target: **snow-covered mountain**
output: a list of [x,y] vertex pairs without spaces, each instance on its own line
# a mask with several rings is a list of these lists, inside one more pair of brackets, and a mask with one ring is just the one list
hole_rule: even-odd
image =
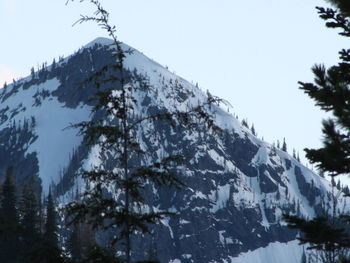
[[[212,106],[211,111],[217,125],[224,129],[223,134],[209,134],[199,127],[199,132],[194,134],[182,129],[175,131],[168,125],[155,122],[154,127],[144,126],[139,127],[140,141],[143,148],[154,154],[155,159],[167,153],[180,152],[187,157],[187,162],[180,175],[187,187],[180,191],[173,189],[150,189],[147,200],[150,207],[175,211],[178,215],[163,221],[163,225],[154,227],[151,235],[135,238],[133,244],[138,247],[134,257],[144,258],[144,253],[156,253],[161,262],[204,263],[211,262],[246,263],[255,262],[284,263],[299,262],[302,249],[295,240],[297,233],[288,229],[282,219],[282,213],[292,213],[309,217],[332,210],[332,194],[329,182],[319,177],[285,152],[256,137],[223,107]],[[81,184],[71,176],[83,167],[87,169],[100,160],[94,149],[88,149],[75,129],[66,129],[69,125],[93,118],[90,99],[95,91],[91,84],[81,85],[88,76],[112,61],[108,39],[98,38],[72,55],[34,73],[30,76],[9,85],[0,92],[0,176],[4,176],[6,168],[11,165],[15,166],[17,183],[23,184],[32,178],[36,179],[37,185],[47,191],[50,185],[54,185],[58,200],[66,200]],[[125,71],[147,78],[153,89],[136,95],[140,104],[136,111],[141,115],[151,112],[178,109],[184,110],[206,100],[206,94],[197,87],[177,76],[134,49],[133,54],[127,56]],[[340,195],[336,209],[340,211],[348,209],[346,202]],[[157,135],[147,138],[147,132],[153,128],[157,131]]]

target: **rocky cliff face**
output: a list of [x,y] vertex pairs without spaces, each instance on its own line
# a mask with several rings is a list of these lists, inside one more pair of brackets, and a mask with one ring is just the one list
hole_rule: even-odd
[[[200,125],[195,133],[179,127],[175,129],[163,122],[158,121],[138,128],[139,141],[145,151],[152,152],[152,158],[159,158],[168,154],[181,153],[186,157],[186,162],[178,176],[187,186],[181,190],[166,188],[157,189],[151,186],[146,187],[147,203],[151,209],[163,209],[172,211],[178,214],[162,221],[162,225],[154,226],[150,235],[135,237],[133,243],[137,248],[134,257],[139,259],[154,253],[163,262],[203,263],[212,262],[237,262],[239,254],[280,243],[285,243],[295,240],[296,232],[289,230],[281,218],[283,213],[291,213],[310,217],[332,209],[332,197],[329,183],[316,175],[286,153],[257,138],[235,118],[222,107],[212,106],[209,111],[224,132],[220,134],[209,133]],[[82,186],[81,182],[71,176],[82,168],[87,169],[102,159],[108,162],[108,156],[96,155],[96,149],[88,149],[75,129],[64,129],[71,124],[94,118],[90,113],[92,97],[95,91],[91,84],[87,84],[83,81],[94,72],[112,61],[107,39],[97,39],[73,55],[8,86],[0,92],[0,175],[4,176],[6,167],[12,165],[16,167],[17,181],[21,184],[32,179],[47,192],[49,185],[54,185],[58,201],[68,200],[75,189]],[[135,50],[133,54],[127,57],[125,72],[146,78],[152,89],[146,92],[142,90],[136,94],[139,105],[135,114],[142,115],[179,109],[184,110],[205,100],[206,95],[199,89]],[[282,256],[269,262],[295,262],[301,258],[287,259]],[[346,201],[339,197],[338,210],[347,209]],[[150,130],[157,133],[148,137]]]

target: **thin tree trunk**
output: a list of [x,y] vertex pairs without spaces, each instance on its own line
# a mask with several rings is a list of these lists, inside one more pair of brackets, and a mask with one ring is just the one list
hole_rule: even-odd
[[[126,98],[126,91],[124,85],[123,68],[121,68],[121,83],[122,89],[123,107],[124,111],[123,120],[124,146],[123,158],[124,160],[124,173],[126,185],[125,186],[125,201],[126,223],[126,246],[125,250],[126,256],[126,263],[130,263],[131,261],[131,251],[130,228],[130,221],[129,217],[130,211],[130,193],[129,184],[128,179],[129,181],[128,166],[128,142],[129,138],[128,135],[127,118],[128,112]],[[121,67],[123,67],[123,59],[121,62]]]

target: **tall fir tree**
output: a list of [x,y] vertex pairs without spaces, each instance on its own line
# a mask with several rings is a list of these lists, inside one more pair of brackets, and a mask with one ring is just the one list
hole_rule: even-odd
[[19,215],[18,211],[16,190],[14,174],[14,169],[15,168],[11,167],[7,169],[6,179],[2,187],[1,197],[0,218],[0,262],[13,263],[19,262],[19,249],[21,248],[20,235]]
[[43,239],[45,243],[45,245],[47,249],[50,253],[46,255],[45,263],[59,262],[63,262],[62,261],[61,251],[58,238],[58,236],[57,215],[55,206],[51,191],[52,190],[50,190],[48,195],[46,213],[46,217],[44,237]]
[[287,146],[285,138],[283,138],[282,151],[287,152]]
[[20,204],[21,220],[20,219],[21,231],[22,250],[21,257],[21,262],[26,263],[37,263],[32,260],[30,254],[38,248],[36,245],[40,244],[41,240],[40,223],[40,217],[38,199],[34,190],[31,185],[25,185],[24,187]]
[[[312,163],[316,163],[319,168],[333,176],[337,176],[343,174],[348,174],[350,170],[350,160],[349,156],[350,148],[350,139],[348,135],[350,131],[350,111],[349,113],[350,92],[349,88],[350,82],[349,73],[350,75],[350,50],[343,49],[339,52],[340,56],[340,60],[339,64],[326,69],[324,65],[315,65],[312,69],[315,76],[315,83],[309,83],[299,82],[302,90],[311,97],[322,110],[332,113],[333,117],[323,121],[323,147],[319,149],[305,149],[307,154],[306,156]],[[317,7],[320,17],[326,21],[326,27],[337,28],[341,30],[339,34],[350,37],[350,17],[344,16],[341,11],[330,8]],[[339,1],[334,0],[329,2],[335,3]]]
[[73,261],[74,262],[78,262],[82,259],[83,255],[81,240],[80,231],[80,226],[77,224],[73,225],[72,227],[67,244],[67,247],[70,254],[71,258]]
[[[316,165],[321,172],[332,176],[332,186],[335,187],[334,177],[350,173],[350,113],[349,109],[350,101],[350,49],[344,49],[339,52],[340,56],[340,63],[327,69],[324,65],[316,65],[312,68],[315,78],[313,83],[299,82],[303,91],[312,98],[321,109],[332,114],[332,117],[323,121],[323,146],[318,149],[305,149],[307,158]],[[339,224],[335,224],[336,221],[333,214],[332,218],[327,218],[317,217],[311,220],[306,220],[295,217],[287,217],[290,226],[302,231],[304,235],[300,238],[301,242],[310,244],[309,249],[314,249],[320,252],[324,256],[322,262],[332,263],[341,261],[344,262],[350,262],[344,258],[350,246],[350,239],[344,227],[348,223]],[[340,30],[339,34],[346,37],[350,37],[350,1],[346,0],[327,0],[336,8],[330,8],[316,7],[321,18],[326,21],[326,26],[330,28],[335,28]]]
[[45,242],[47,242],[50,246],[59,248],[58,236],[57,217],[57,215],[54,202],[51,191],[50,189],[48,196],[47,203],[46,215],[45,230],[44,236]]
[[251,129],[252,134],[255,136],[257,136],[256,130],[255,129],[254,124],[252,124]]
[[40,243],[39,243],[37,248],[33,250],[30,254],[30,259],[32,262],[43,263],[64,263],[66,259],[62,254],[62,251],[60,247],[58,236],[57,215],[55,206],[51,191],[50,189],[47,200],[46,213],[46,218],[44,226],[44,231],[43,236]]
[[[145,80],[136,75],[125,70],[125,60],[127,55],[131,55],[134,51],[123,49],[122,43],[117,39],[115,27],[109,24],[109,14],[97,0],[89,0],[97,9],[94,17],[84,16],[78,22],[95,21],[100,26],[107,31],[114,43],[110,46],[116,63],[106,66],[88,80],[97,87],[96,102],[93,112],[105,116],[98,120],[80,123],[72,127],[78,128],[90,146],[97,146],[102,157],[106,154],[110,155],[115,162],[114,166],[108,168],[105,163],[89,171],[85,171],[81,176],[86,180],[88,190],[90,184],[94,187],[83,193],[81,201],[74,201],[68,205],[68,212],[72,217],[72,223],[86,218],[97,228],[104,230],[111,229],[118,229],[112,243],[122,245],[124,253],[124,262],[131,263],[133,247],[131,241],[131,236],[136,233],[147,233],[151,224],[159,224],[161,219],[170,215],[167,211],[156,212],[152,211],[147,212],[137,209],[145,204],[144,190],[147,184],[152,184],[156,187],[182,187],[182,183],[177,177],[173,169],[183,160],[183,156],[173,155],[162,157],[155,161],[142,162],[143,159],[153,160],[147,151],[143,150],[138,141],[138,130],[141,125],[164,121],[168,122],[173,127],[186,127],[192,131],[200,118],[207,131],[214,130],[219,131],[207,110],[212,104],[219,103],[219,99],[209,94],[207,102],[192,108],[185,112],[176,110],[172,112],[156,113],[154,115],[134,116],[134,110],[142,106],[134,92],[152,92],[151,88]],[[116,189],[112,193],[106,189]],[[108,123],[106,116],[113,121]],[[153,136],[151,132],[145,136]]]

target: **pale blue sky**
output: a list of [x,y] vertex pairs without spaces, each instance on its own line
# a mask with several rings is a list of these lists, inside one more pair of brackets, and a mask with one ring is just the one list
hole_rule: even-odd
[[[168,67],[189,81],[198,82],[201,88],[226,99],[233,105],[233,112],[253,123],[259,135],[269,142],[286,137],[290,153],[293,147],[302,152],[303,147],[318,147],[321,135],[321,119],[324,114],[315,108],[312,101],[298,89],[297,80],[308,81],[313,79],[309,68],[316,62],[325,62],[327,66],[336,63],[339,49],[346,47],[346,40],[337,35],[335,31],[324,27],[315,10],[315,5],[324,5],[324,1],[306,0],[173,0],[100,0],[111,13],[112,22],[117,26],[119,39],[141,51],[151,58]],[[81,14],[91,13],[88,2],[82,3],[78,1],[65,5],[65,0],[0,0],[0,86],[6,80],[28,75],[31,67],[61,55],[68,55],[96,37],[106,35],[93,24],[87,24],[71,27]]]

